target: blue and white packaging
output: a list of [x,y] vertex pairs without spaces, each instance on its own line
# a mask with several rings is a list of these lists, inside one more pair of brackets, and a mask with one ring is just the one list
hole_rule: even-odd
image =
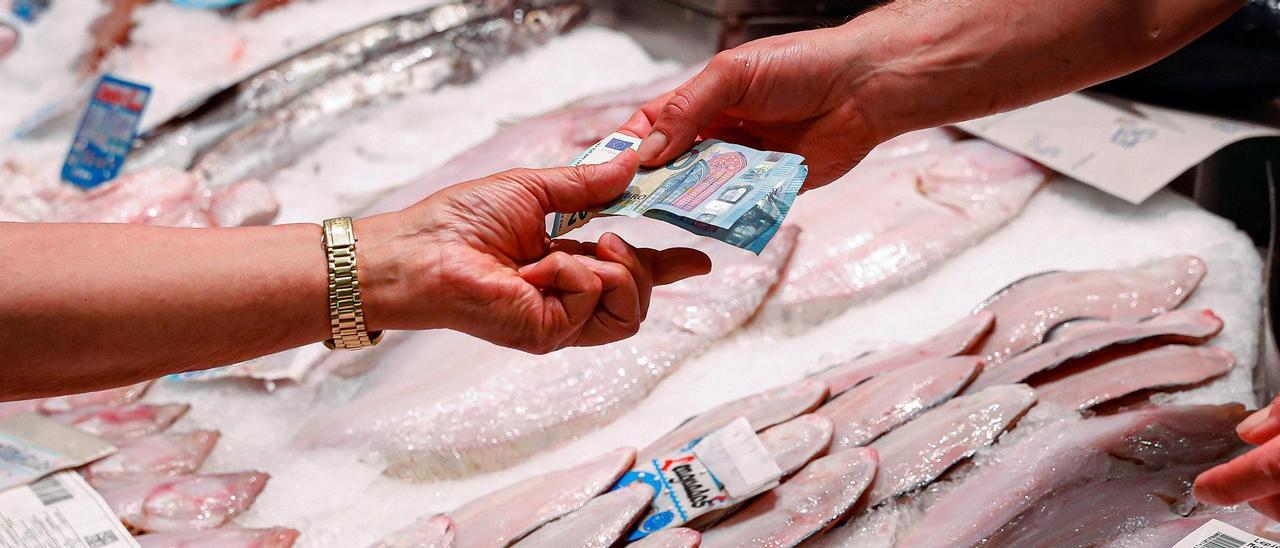
[[115,178],[119,174],[136,138],[143,111],[151,93],[151,87],[104,74],[95,89],[77,130],[61,173],[62,179],[83,188],[91,188]]

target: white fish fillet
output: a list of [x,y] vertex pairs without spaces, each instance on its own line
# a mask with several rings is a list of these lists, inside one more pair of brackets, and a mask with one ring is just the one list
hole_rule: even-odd
[[213,530],[155,533],[135,537],[143,548],[290,548],[299,536],[299,532],[290,528],[244,529],[227,527]]
[[608,548],[616,543],[649,505],[653,499],[654,489],[646,484],[633,484],[624,488],[601,495],[588,502],[581,508],[545,525],[513,545],[522,548],[557,548],[568,547],[591,548]]
[[638,541],[628,544],[628,548],[699,548],[702,534],[695,530],[687,528],[674,528],[653,533]]
[[121,445],[116,453],[83,467],[80,472],[91,484],[100,489],[110,485],[117,485],[149,476],[168,476],[193,473],[205,462],[219,438],[219,432],[198,430],[190,432],[159,434],[137,438]]
[[1169,521],[1154,527],[1139,530],[1116,537],[1101,545],[1105,548],[1169,548],[1209,521],[1215,519],[1261,537],[1275,541],[1280,541],[1280,532],[1269,518],[1251,509],[1245,509],[1232,512],[1195,516]]
[[1155,339],[1192,343],[1204,342],[1218,333],[1222,327],[1222,321],[1210,309],[1198,310],[1179,310],[1165,313],[1145,321],[1103,321],[1071,322],[1083,324],[1063,333],[1055,332],[1048,341],[1016,356],[995,367],[983,371],[967,390],[973,392],[989,386],[1020,382],[1038,373],[1052,369],[1069,361],[1092,355],[1110,347]]
[[1047,272],[1026,277],[1007,286],[976,307],[975,312],[992,311],[997,319],[994,329],[978,351],[994,367],[1040,343],[1052,328],[1067,321],[1084,318],[1141,320],[1174,309],[1189,297],[1207,272],[1204,261],[1194,256],[1176,256],[1153,261],[1133,268],[1103,271]]
[[1105,477],[1118,465],[1129,467],[1139,465],[1156,469],[1171,465],[1212,462],[1239,446],[1233,428],[1246,414],[1242,405],[1232,405],[1152,408],[1085,420],[1067,419],[1046,425],[1003,451],[998,461],[984,462],[926,510],[901,541],[902,546],[973,546],[993,534],[1046,495],[1089,478]]
[[165,431],[191,408],[189,404],[168,404],[154,405],[133,403],[119,406],[84,408],[51,415],[52,419],[75,427],[112,442],[122,442],[129,439]]
[[[682,362],[741,325],[752,316],[777,279],[795,239],[794,229],[783,229],[760,258],[692,235],[675,242],[697,244],[713,256],[714,273],[654,290],[648,317],[635,337],[605,346],[567,349],[536,357],[449,332],[416,333],[380,357],[381,364],[352,401],[329,415],[311,421],[297,441],[305,446],[350,445],[369,447],[386,457],[390,475],[419,479],[454,477],[507,466],[529,455],[607,423],[645,397],[651,389]],[[662,238],[684,231],[674,227],[664,232],[657,222],[643,225],[645,234]]]
[[384,539],[371,545],[369,548],[453,548],[455,544],[455,537],[456,533],[452,520],[445,515],[434,515],[421,518]]
[[859,166],[838,181],[799,197],[788,215],[787,222],[804,229],[793,260],[776,295],[767,302],[763,315],[785,319],[818,320],[841,310],[849,304],[911,281],[937,264],[973,244],[1017,215],[1036,190],[1047,180],[1047,172],[1026,159],[981,141],[964,141],[921,154]]
[[869,164],[924,153],[945,147],[958,139],[957,134],[952,130],[944,128],[930,128],[909,132],[892,138],[877,146],[864,157],[860,164]]
[[877,457],[874,449],[860,448],[844,451],[816,460],[774,489],[756,497],[741,510],[703,534],[702,547],[734,547],[757,546],[779,547],[794,546],[819,533],[839,520],[852,509],[876,474]]
[[1099,404],[1142,390],[1194,384],[1228,373],[1235,364],[1235,356],[1225,349],[1170,345],[1137,354],[1069,375],[1036,387],[1037,393],[1042,401],[1054,403],[1069,409],[1084,410]]
[[953,399],[942,405],[891,431],[870,445],[880,453],[880,468],[868,498],[868,505],[872,506],[930,483],[958,462],[970,456],[981,447],[991,444],[1036,402],[1035,392],[1024,384],[992,387],[978,393]]
[[830,420],[818,414],[805,414],[765,430],[759,434],[760,440],[785,477],[797,471],[827,449],[832,439],[833,426]]
[[845,392],[825,404],[814,413],[831,418],[835,428],[834,441],[837,447],[849,448],[865,445],[895,427],[909,420],[918,414],[954,396],[979,372],[982,366],[981,358],[971,356],[928,360],[880,375]]
[[580,508],[598,494],[610,488],[614,483],[634,463],[635,449],[623,448],[611,452],[576,466],[552,472],[523,481],[475,500],[448,514],[455,527],[457,548],[503,546],[522,537],[547,522]]
[[142,396],[150,385],[151,380],[133,385],[87,393],[0,403],[0,419],[26,412],[33,412],[48,415],[92,407],[117,406],[134,402]]
[[791,419],[816,408],[827,398],[827,386],[819,381],[807,380],[786,385],[725,403],[711,409],[687,420],[675,429],[641,450],[636,460],[644,462],[670,454],[741,417],[746,419],[751,426],[758,431]]
[[962,319],[942,331],[923,340],[896,348],[863,356],[846,363],[834,366],[815,374],[814,378],[827,382],[833,395],[839,394],[876,375],[929,359],[953,356],[965,353],[975,345],[989,332],[995,321],[994,315],[983,312]]
[[103,498],[126,526],[133,530],[153,532],[213,529],[220,527],[251,506],[268,481],[269,475],[262,472],[236,473],[152,478],[102,490]]

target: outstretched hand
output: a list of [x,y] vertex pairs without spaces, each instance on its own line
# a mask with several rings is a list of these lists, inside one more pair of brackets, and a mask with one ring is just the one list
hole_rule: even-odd
[[1280,520],[1280,436],[1280,396],[1268,406],[1249,416],[1237,426],[1237,433],[1245,442],[1258,446],[1250,451],[1226,463],[1217,466],[1199,475],[1195,480],[1194,491],[1197,500],[1211,504],[1228,505],[1246,502],[1257,511],[1275,520]]
[[638,167],[635,153],[627,153],[606,164],[538,170],[518,169],[450,187],[400,212],[357,221],[361,285],[366,295],[366,315],[372,329],[408,329],[451,328],[506,346],[540,354],[565,347],[607,344],[633,335],[646,315],[652,288],[709,272],[710,260],[703,252],[685,248],[658,250],[634,248],[614,234],[605,234],[595,244],[547,238],[544,218],[551,212],[572,213],[601,205],[623,193]]

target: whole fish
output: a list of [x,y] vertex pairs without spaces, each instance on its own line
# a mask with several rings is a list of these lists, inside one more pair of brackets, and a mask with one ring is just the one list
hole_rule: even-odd
[[659,531],[649,535],[640,540],[627,545],[630,548],[699,548],[701,540],[701,535],[698,531],[687,528],[675,528]]
[[947,470],[982,447],[991,444],[1036,402],[1035,391],[1024,385],[1004,385],[990,388],[972,395],[955,398],[942,405],[891,431],[870,445],[880,456],[880,470],[868,496],[868,506],[872,506],[931,483]]
[[829,527],[851,511],[876,474],[877,455],[874,449],[858,448],[839,452],[816,460],[772,490],[760,495],[723,522],[703,533],[702,547],[733,547],[756,546],[783,547],[795,546]]
[[809,380],[790,384],[722,404],[687,420],[675,429],[641,450],[636,460],[643,462],[668,455],[684,448],[692,441],[699,439],[741,417],[746,418],[749,424],[758,431],[783,422],[814,409],[827,398],[827,388],[822,382]]
[[233,130],[269,113],[294,98],[332,78],[406,45],[487,16],[491,16],[512,5],[515,0],[467,0],[448,3],[379,21],[340,35],[293,55],[209,96],[198,99],[193,106],[146,133],[136,143],[125,169],[132,170],[153,165],[162,165],[183,169],[190,168],[194,156]]
[[851,448],[865,445],[892,429],[953,396],[972,380],[981,368],[982,360],[977,357],[969,356],[928,360],[880,375],[847,391],[823,405],[815,413],[830,418],[834,426],[834,444],[840,448]]
[[268,481],[269,475],[262,472],[244,472],[238,473],[151,478],[108,488],[101,494],[122,522],[132,530],[154,532],[213,529],[220,527],[251,506]]
[[456,531],[452,520],[444,515],[434,515],[423,517],[389,536],[373,544],[368,548],[453,548],[455,544]]
[[[623,237],[644,246],[646,237],[700,248],[713,257],[713,274],[654,289],[648,317],[635,337],[604,346],[566,349],[543,356],[531,356],[448,331],[417,333],[379,357],[381,365],[368,376],[360,392],[347,404],[322,417],[315,418],[299,435],[298,443],[304,446],[356,445],[370,447],[387,458],[389,475],[420,479],[463,476],[477,471],[505,467],[531,454],[609,422],[642,399],[683,361],[748,321],[778,279],[795,238],[794,229],[783,229],[760,258],[679,230],[645,224],[635,238],[620,229]],[[593,224],[624,229],[606,219]]]
[[899,544],[903,546],[948,546],[963,547],[977,545],[1049,494],[1087,478],[1107,477],[1118,467],[1126,469],[1136,466],[1158,469],[1177,464],[1195,464],[1212,462],[1240,447],[1233,428],[1246,414],[1243,405],[1232,404],[1217,406],[1189,406],[1152,408],[1084,420],[1066,419],[1048,424],[1009,447],[1002,447],[998,459],[982,463],[944,495],[937,499],[911,527]]
[[803,230],[796,256],[776,294],[765,306],[764,317],[804,321],[820,320],[846,308],[850,303],[876,295],[915,279],[959,251],[966,249],[1016,216],[1039,187],[1048,179],[1047,171],[1017,155],[981,141],[963,141],[933,151],[858,167],[841,179],[797,199],[787,219]]
[[614,545],[649,506],[654,496],[654,489],[646,484],[632,484],[626,487],[599,496],[589,501],[579,509],[543,526],[513,545],[520,548],[556,548],[567,547],[592,548],[608,548]]
[[1082,318],[1140,320],[1172,310],[1186,300],[1199,284],[1206,272],[1204,261],[1194,256],[1179,256],[1155,260],[1129,269],[1072,272],[1054,271],[1032,275],[1013,282],[977,306],[973,312],[990,311],[996,315],[996,326],[977,352],[985,357],[993,370],[1011,358],[1042,342],[1049,331],[1059,324]]
[[80,409],[51,415],[52,419],[75,427],[111,442],[116,443],[166,430],[190,409],[189,404],[171,404],[153,405],[133,403],[120,406],[98,407]]
[[434,89],[471,80],[481,71],[512,55],[541,44],[577,25],[587,15],[585,6],[570,0],[536,8],[531,3],[519,2],[499,15],[469,22],[409,44],[314,87],[260,118],[228,134],[193,162],[192,171],[207,185],[215,188],[231,184],[287,164],[337,129],[335,121],[345,114],[413,91]]
[[266,529],[245,529],[229,527],[219,529],[145,534],[135,538],[143,548],[291,548],[300,534],[297,530],[279,527]]
[[989,313],[979,313],[962,319],[949,327],[920,341],[895,348],[862,356],[819,372],[813,377],[830,385],[832,396],[837,395],[874,376],[928,359],[948,357],[963,354],[978,344],[994,325],[995,317]]
[[1116,360],[1079,372],[1075,372],[1036,386],[1036,391],[1042,401],[1081,411],[1135,392],[1152,389],[1196,384],[1229,372],[1235,363],[1235,356],[1222,348],[1203,348],[1180,345],[1169,345]]
[[1050,370],[1067,362],[1090,356],[1117,345],[1123,345],[1152,340],[1198,344],[1216,335],[1222,329],[1222,320],[1208,310],[1179,310],[1165,313],[1145,321],[1137,322],[1123,320],[1072,322],[1063,326],[1082,324],[1070,330],[1055,329],[1048,341],[1014,357],[996,367],[983,371],[967,390],[971,392],[995,385],[1021,382],[1035,374]]
[[100,489],[109,485],[116,485],[146,477],[169,476],[193,473],[202,465],[212,451],[220,436],[218,431],[195,430],[190,432],[158,434],[136,438],[120,445],[116,453],[83,467],[80,472],[91,484]]

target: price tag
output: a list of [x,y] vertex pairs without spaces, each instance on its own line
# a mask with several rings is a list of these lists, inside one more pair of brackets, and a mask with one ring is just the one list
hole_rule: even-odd
[[104,75],[93,93],[75,136],[62,170],[61,179],[84,188],[91,188],[118,176],[137,134],[143,111],[151,93],[150,87],[120,79],[109,75]]

